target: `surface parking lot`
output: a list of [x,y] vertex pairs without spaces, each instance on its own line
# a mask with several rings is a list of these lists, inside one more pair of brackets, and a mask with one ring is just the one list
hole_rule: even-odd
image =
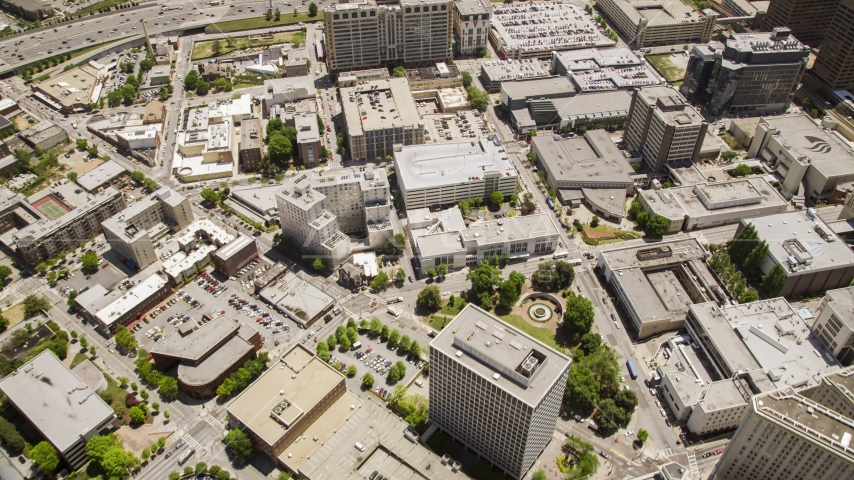
[[[354,377],[347,380],[348,388],[354,391],[362,391],[361,378],[366,373],[371,373],[374,378],[374,394],[380,390],[393,392],[396,384],[406,385],[418,375],[423,365],[417,359],[401,352],[388,348],[388,344],[377,338],[372,338],[366,335],[360,335],[358,341],[362,343],[358,350],[349,349],[343,353],[339,348],[332,352],[332,362],[335,366],[339,361],[347,366],[356,365],[357,373]],[[406,375],[398,382],[390,382],[387,371],[390,365],[386,366],[390,361],[392,365],[398,361],[402,361],[406,366]],[[335,330],[328,326],[329,332],[321,333],[320,337],[321,341]],[[427,343],[419,341],[423,354],[427,349]],[[389,325],[389,329],[396,329],[397,325]],[[361,355],[371,349],[370,355]],[[407,335],[406,331],[401,330],[401,335]],[[373,366],[368,365],[373,362]]]
[[473,111],[462,111],[455,114],[424,115],[425,127],[425,143],[456,143],[463,141],[477,139],[487,135],[488,131],[481,118],[479,112]]

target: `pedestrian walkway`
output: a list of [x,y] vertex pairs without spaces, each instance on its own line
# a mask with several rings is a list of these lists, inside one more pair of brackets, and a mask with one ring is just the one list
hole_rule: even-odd
[[699,470],[697,462],[695,453],[693,451],[689,451],[687,457],[688,455],[688,461],[691,474],[691,478],[699,478]]

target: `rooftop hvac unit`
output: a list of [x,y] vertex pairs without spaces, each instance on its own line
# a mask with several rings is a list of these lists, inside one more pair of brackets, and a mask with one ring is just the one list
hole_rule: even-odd
[[537,358],[532,355],[531,354],[524,362],[522,366],[522,371],[529,377],[536,368],[539,362]]

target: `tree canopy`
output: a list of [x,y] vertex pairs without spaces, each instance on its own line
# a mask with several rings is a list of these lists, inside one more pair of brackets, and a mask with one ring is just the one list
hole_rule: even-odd
[[550,261],[540,263],[536,272],[532,275],[531,280],[532,285],[535,289],[543,291],[556,291],[570,285],[575,280],[575,272],[572,264],[562,260]]
[[46,441],[42,441],[30,449],[30,457],[39,467],[42,471],[49,474],[53,472],[58,468],[60,460],[59,459],[58,453],[51,443]]
[[441,306],[442,298],[439,287],[434,285],[429,285],[422,289],[417,296],[416,305],[419,308],[427,310],[436,310]]
[[229,430],[223,441],[224,442],[229,453],[235,458],[242,461],[245,461],[251,458],[254,448],[253,444],[249,436],[243,431],[239,429]]
[[83,270],[89,272],[93,272],[97,270],[98,266],[98,257],[95,253],[91,251],[86,251],[80,258],[82,264]]

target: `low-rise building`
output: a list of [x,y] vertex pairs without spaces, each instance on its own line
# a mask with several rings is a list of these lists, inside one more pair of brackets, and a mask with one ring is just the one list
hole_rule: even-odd
[[298,163],[304,166],[311,167],[318,165],[321,160],[322,147],[321,142],[321,135],[317,120],[316,114],[312,114],[305,112],[293,116],[294,127],[297,131],[296,144],[295,148],[298,154],[296,158]]
[[504,61],[500,60],[487,62],[480,67],[479,78],[483,87],[488,93],[495,94],[501,92],[501,86],[507,83],[533,80],[547,78],[552,75],[540,62],[534,59],[522,59],[517,61],[511,60]]
[[813,203],[820,200],[830,203],[840,203],[847,192],[845,186],[854,180],[854,155],[847,141],[836,132],[826,129],[805,115],[782,115],[774,117],[761,117],[748,148],[748,154],[769,163],[770,167],[782,177],[782,192],[787,198],[799,193],[799,189],[803,186],[805,199]]
[[549,59],[552,51],[570,50],[594,47],[612,47],[617,43],[605,34],[581,5],[570,3],[542,2],[538,5],[530,4],[518,4],[494,5],[490,31],[490,39],[500,57],[515,60],[531,58]]
[[466,267],[475,267],[485,260],[489,260],[495,255],[512,259],[548,255],[557,249],[559,241],[558,231],[552,221],[544,214],[508,217],[503,220],[474,223],[467,229],[458,209],[453,208],[444,213],[432,217],[426,226],[422,223],[411,226],[415,253],[421,267],[421,275],[441,264],[447,265],[450,270],[456,270]]
[[152,100],[146,104],[142,119],[144,125],[159,124],[163,124],[166,117],[166,105],[157,100]]
[[364,253],[355,253],[349,260],[338,267],[338,281],[347,288],[353,289],[368,285],[379,272],[379,266],[375,252],[366,252]]
[[241,232],[234,240],[228,243],[215,252],[213,259],[217,270],[230,277],[235,276],[240,269],[252,260],[258,257],[258,249],[255,240],[251,237]]
[[579,191],[593,211],[610,218],[623,218],[625,214],[626,195],[634,192],[633,169],[622,153],[604,130],[591,130],[583,136],[566,138],[556,135],[550,137],[536,136],[532,138],[531,149],[539,166],[546,171],[548,185],[567,201],[571,198],[576,198]]
[[338,76],[337,82],[339,87],[353,87],[365,81],[384,80],[388,80],[390,77],[389,70],[385,68],[379,68],[373,69],[342,72]]
[[152,244],[170,232],[175,233],[188,226],[193,220],[193,215],[189,201],[186,197],[167,187],[162,187],[150,195],[132,204],[125,210],[103,221],[104,234],[112,249],[116,251],[130,268],[144,268],[158,260]]
[[232,176],[234,160],[233,143],[233,119],[227,115],[228,111],[222,111],[215,106],[190,109],[186,130],[178,134],[177,140],[177,154],[173,162],[173,171],[184,181],[188,182],[228,177]]
[[115,161],[107,161],[85,174],[77,177],[77,184],[90,193],[97,193],[110,186],[116,186],[129,176],[129,171]]
[[314,99],[317,93],[317,90],[314,83],[314,76],[310,74],[309,75],[298,77],[289,77],[273,79],[265,79],[264,84],[266,93],[263,100],[263,117],[268,118],[272,107],[275,105],[281,105],[308,99]]
[[767,275],[778,264],[784,267],[786,275],[785,283],[778,294],[784,297],[820,292],[849,286],[854,278],[854,253],[811,208],[806,211],[794,211],[752,218],[743,218],[739,226],[739,230],[752,223],[758,235],[759,240],[765,240],[769,249],[768,254],[761,266],[763,274]]
[[334,306],[334,299],[309,281],[305,275],[288,271],[276,281],[269,284],[259,292],[260,298],[273,308],[302,326],[306,328],[312,325]]
[[636,88],[644,86],[662,85],[666,83],[665,79],[658,75],[648,62],[638,57],[628,48],[592,48],[580,50],[552,52],[550,70],[556,74],[569,77],[579,92],[594,92],[611,90]]
[[732,34],[727,40],[723,50],[713,45],[693,45],[681,90],[686,97],[706,105],[710,114],[719,115],[724,113],[759,112],[778,113],[786,111],[789,107],[806,69],[811,49],[794,38],[788,28],[779,27],[768,33],[754,33]]
[[815,320],[812,326],[813,331],[824,344],[834,355],[842,365],[849,366],[854,363],[854,287],[847,287],[827,291],[821,300],[815,313]]
[[231,202],[245,208],[266,222],[273,220],[278,220],[278,209],[275,198],[275,194],[281,186],[277,184],[272,184],[266,185],[258,183],[254,184],[233,186],[225,203],[232,205]]
[[31,85],[35,98],[62,113],[69,114],[89,111],[92,104],[98,101],[102,90],[101,78],[102,73],[97,69],[87,64],[63,72],[49,79]]
[[166,279],[158,272],[142,280],[129,290],[115,290],[109,293],[101,284],[96,284],[78,295],[76,299],[80,312],[86,319],[94,324],[102,331],[109,332],[128,324],[140,318],[147,312],[171,294],[171,289]]
[[189,279],[194,277],[198,274],[198,270],[205,267],[211,263],[211,256],[217,250],[217,246],[204,244],[186,252],[180,251],[175,253],[163,262],[162,267],[162,271],[168,277],[171,284],[176,286]]
[[149,77],[150,85],[155,86],[160,85],[164,85],[170,81],[171,73],[171,68],[169,64],[155,66],[150,72]]
[[361,159],[374,160],[392,155],[394,145],[418,145],[424,143],[424,122],[418,113],[416,104],[405,78],[391,78],[387,80],[378,80],[364,84],[340,89],[346,125],[346,132],[349,148],[349,156],[353,159]]
[[457,67],[443,63],[437,63],[434,67],[415,68],[406,70],[406,77],[411,90],[415,91],[422,90],[432,90],[442,88],[463,87],[463,82],[462,75]]
[[21,229],[42,219],[43,215],[27,201],[27,199],[23,194],[17,193],[5,189],[0,191],[0,234],[4,234],[16,228]]
[[466,143],[440,144],[417,146],[396,146],[393,155],[395,167],[395,172],[405,205],[408,210],[434,206],[450,206],[470,198],[488,198],[494,191],[499,191],[507,198],[516,193],[517,172],[502,146],[497,142],[482,137],[480,140]]
[[111,186],[97,193],[89,196],[87,202],[55,219],[44,218],[21,229],[7,239],[3,238],[9,248],[15,251],[25,263],[34,266],[61,253],[80,247],[85,241],[103,232],[102,223],[106,221],[113,215],[124,209],[125,205],[123,196],[120,191]]
[[646,245],[615,248],[601,251],[597,260],[599,269],[615,293],[619,303],[627,314],[629,322],[641,339],[667,331],[683,328],[688,309],[692,304],[726,300],[725,294],[705,262],[708,253],[697,239],[690,238],[662,242],[653,246]]
[[258,119],[248,119],[243,121],[240,128],[239,169],[244,172],[251,172],[255,171],[263,156],[264,144],[262,122]]
[[38,432],[40,436],[49,442],[57,451],[61,459],[72,469],[80,468],[89,461],[86,449],[87,441],[111,427],[116,417],[114,410],[50,350],[45,350],[0,381],[0,389],[15,408]]
[[66,131],[59,126],[47,120],[43,120],[27,129],[19,133],[19,137],[28,145],[34,149],[37,148],[44,150],[48,150],[60,144],[68,141],[68,136]]
[[788,202],[780,196],[779,192],[762,177],[752,177],[747,179],[718,182],[701,183],[665,189],[641,190],[637,198],[644,210],[651,215],[660,215],[668,219],[669,223],[667,233],[700,229],[740,222],[743,217],[758,217],[786,212],[788,207]]
[[149,126],[149,128],[141,129],[129,129],[115,132],[116,140],[119,148],[127,151],[138,150],[155,150],[161,146],[161,139],[159,130],[153,126]]
[[659,0],[643,3],[633,3],[628,0],[604,0],[597,4],[597,9],[602,12],[628,41],[630,45],[638,48],[662,45],[678,45],[694,43],[707,43],[713,34],[715,23],[720,15],[709,7],[701,12],[680,0],[665,2]]
[[308,75],[310,70],[307,60],[310,60],[307,52],[305,48],[295,48],[287,51],[286,55],[287,59],[282,59],[282,67],[286,77],[296,77]]
[[194,328],[175,330],[160,341],[150,351],[153,360],[159,369],[165,371],[177,366],[177,381],[182,392],[192,398],[203,399],[215,396],[217,388],[226,377],[238,369],[248,360],[252,358],[261,347],[260,333],[250,324],[239,324],[233,320],[221,316]]

